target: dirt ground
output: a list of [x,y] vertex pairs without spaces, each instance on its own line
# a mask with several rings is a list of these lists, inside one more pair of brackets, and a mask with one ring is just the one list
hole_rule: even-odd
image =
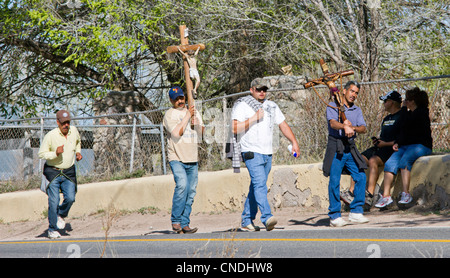
[[[159,211],[155,213],[148,212],[102,213],[76,218],[67,217],[65,230],[60,230],[63,239],[79,239],[96,237],[105,238],[107,231],[109,238],[124,236],[138,236],[142,235],[149,236],[157,234],[171,234],[170,212]],[[425,210],[416,209],[402,210],[394,209],[382,211],[375,208],[365,214],[370,220],[369,224],[349,225],[342,229],[349,229],[363,227],[400,227],[433,226],[450,227],[450,211],[442,211],[435,213]],[[326,211],[317,211],[296,207],[278,209],[272,212],[278,221],[275,230],[316,229],[334,229],[329,224],[329,219]],[[0,224],[0,241],[47,240],[47,231],[48,225],[47,218],[36,221],[29,221]],[[192,213],[191,218],[191,227],[198,227],[198,233],[225,232],[238,228],[240,224],[240,212],[224,212],[220,213]],[[255,224],[263,228],[258,215]],[[343,212],[344,219],[348,218],[348,212]]]

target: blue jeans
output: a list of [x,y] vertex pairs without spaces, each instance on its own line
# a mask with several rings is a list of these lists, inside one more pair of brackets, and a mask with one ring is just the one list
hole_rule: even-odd
[[265,225],[266,221],[272,216],[270,206],[267,197],[268,190],[267,187],[267,181],[268,175],[271,169],[272,161],[272,155],[267,155],[256,153],[254,153],[254,157],[249,159],[243,157],[251,179],[248,196],[245,202],[243,212],[241,216],[242,220],[241,225],[244,227],[252,223],[256,216],[259,207],[261,214],[261,222]]
[[419,157],[431,154],[433,150],[421,144],[414,144],[410,145],[400,146],[398,151],[393,153],[385,164],[384,171],[393,173],[396,176],[398,169],[403,169],[407,168],[408,171],[411,171],[413,164]]
[[350,152],[345,152],[342,154],[335,154],[330,170],[329,187],[329,199],[330,203],[328,216],[333,219],[341,217],[340,187],[341,174],[344,167],[346,167],[350,173],[352,178],[355,182],[354,192],[354,199],[350,205],[350,211],[353,213],[363,213],[363,207],[365,200],[366,175],[364,170],[359,170]]
[[[62,218],[66,218],[72,205],[75,201],[75,196],[76,192],[75,183],[66,177],[62,175],[60,175],[53,180],[48,186],[47,192],[48,196],[48,202],[49,206],[48,211],[49,231],[56,231],[57,229],[56,222],[57,224],[57,217],[59,214]],[[62,192],[64,200],[60,206],[60,191]]]
[[174,191],[172,205],[172,211],[171,218],[172,224],[180,224],[182,228],[188,226],[190,222],[190,215],[192,210],[192,206],[196,193],[196,189],[198,181],[198,163],[185,163],[175,160],[169,161],[169,164],[173,173],[176,186]]

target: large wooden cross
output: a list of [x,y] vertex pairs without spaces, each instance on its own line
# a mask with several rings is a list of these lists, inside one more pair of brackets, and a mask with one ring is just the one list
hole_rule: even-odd
[[[181,25],[179,28],[180,33],[181,45],[167,46],[167,53],[175,53],[179,52],[179,48],[183,52],[191,51],[196,51],[197,49],[201,50],[205,50],[205,45],[201,44],[189,45],[187,29],[185,25]],[[187,59],[183,57],[184,70],[186,87],[186,93],[189,107],[194,106],[194,100],[192,92],[193,88],[193,84],[191,78],[190,80],[189,65]]]
[[331,97],[333,98],[338,108],[339,112],[340,121],[345,122],[346,118],[344,111],[343,95],[339,90],[335,83],[336,80],[341,77],[354,74],[354,70],[348,70],[334,73],[330,73],[327,65],[323,59],[320,59],[319,63],[320,63],[324,76],[317,79],[312,80],[308,82],[304,85],[305,89],[312,87],[319,84],[326,85],[330,90]]

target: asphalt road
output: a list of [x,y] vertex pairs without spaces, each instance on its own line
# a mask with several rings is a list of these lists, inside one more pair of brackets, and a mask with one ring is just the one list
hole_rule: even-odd
[[[268,232],[264,230],[257,232],[238,232],[234,231],[206,233],[200,233],[188,235],[168,234],[152,234],[143,236],[110,238],[105,242],[105,238],[43,240],[7,242],[0,242],[0,258],[97,258],[101,257],[114,258],[450,258],[450,227],[367,228],[355,229],[348,229],[344,228],[329,229],[285,230],[278,229]],[[219,268],[228,266],[217,265],[215,271],[228,271]],[[183,266],[182,271],[189,271],[189,266]],[[240,267],[235,265],[231,268]],[[201,272],[200,267],[197,271]]]

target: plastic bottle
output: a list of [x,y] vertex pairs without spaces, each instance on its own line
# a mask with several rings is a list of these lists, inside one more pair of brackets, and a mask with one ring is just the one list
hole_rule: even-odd
[[292,145],[290,145],[292,144],[288,145],[288,147],[287,147],[290,153],[295,157],[297,157],[297,153],[296,152],[292,152]]

